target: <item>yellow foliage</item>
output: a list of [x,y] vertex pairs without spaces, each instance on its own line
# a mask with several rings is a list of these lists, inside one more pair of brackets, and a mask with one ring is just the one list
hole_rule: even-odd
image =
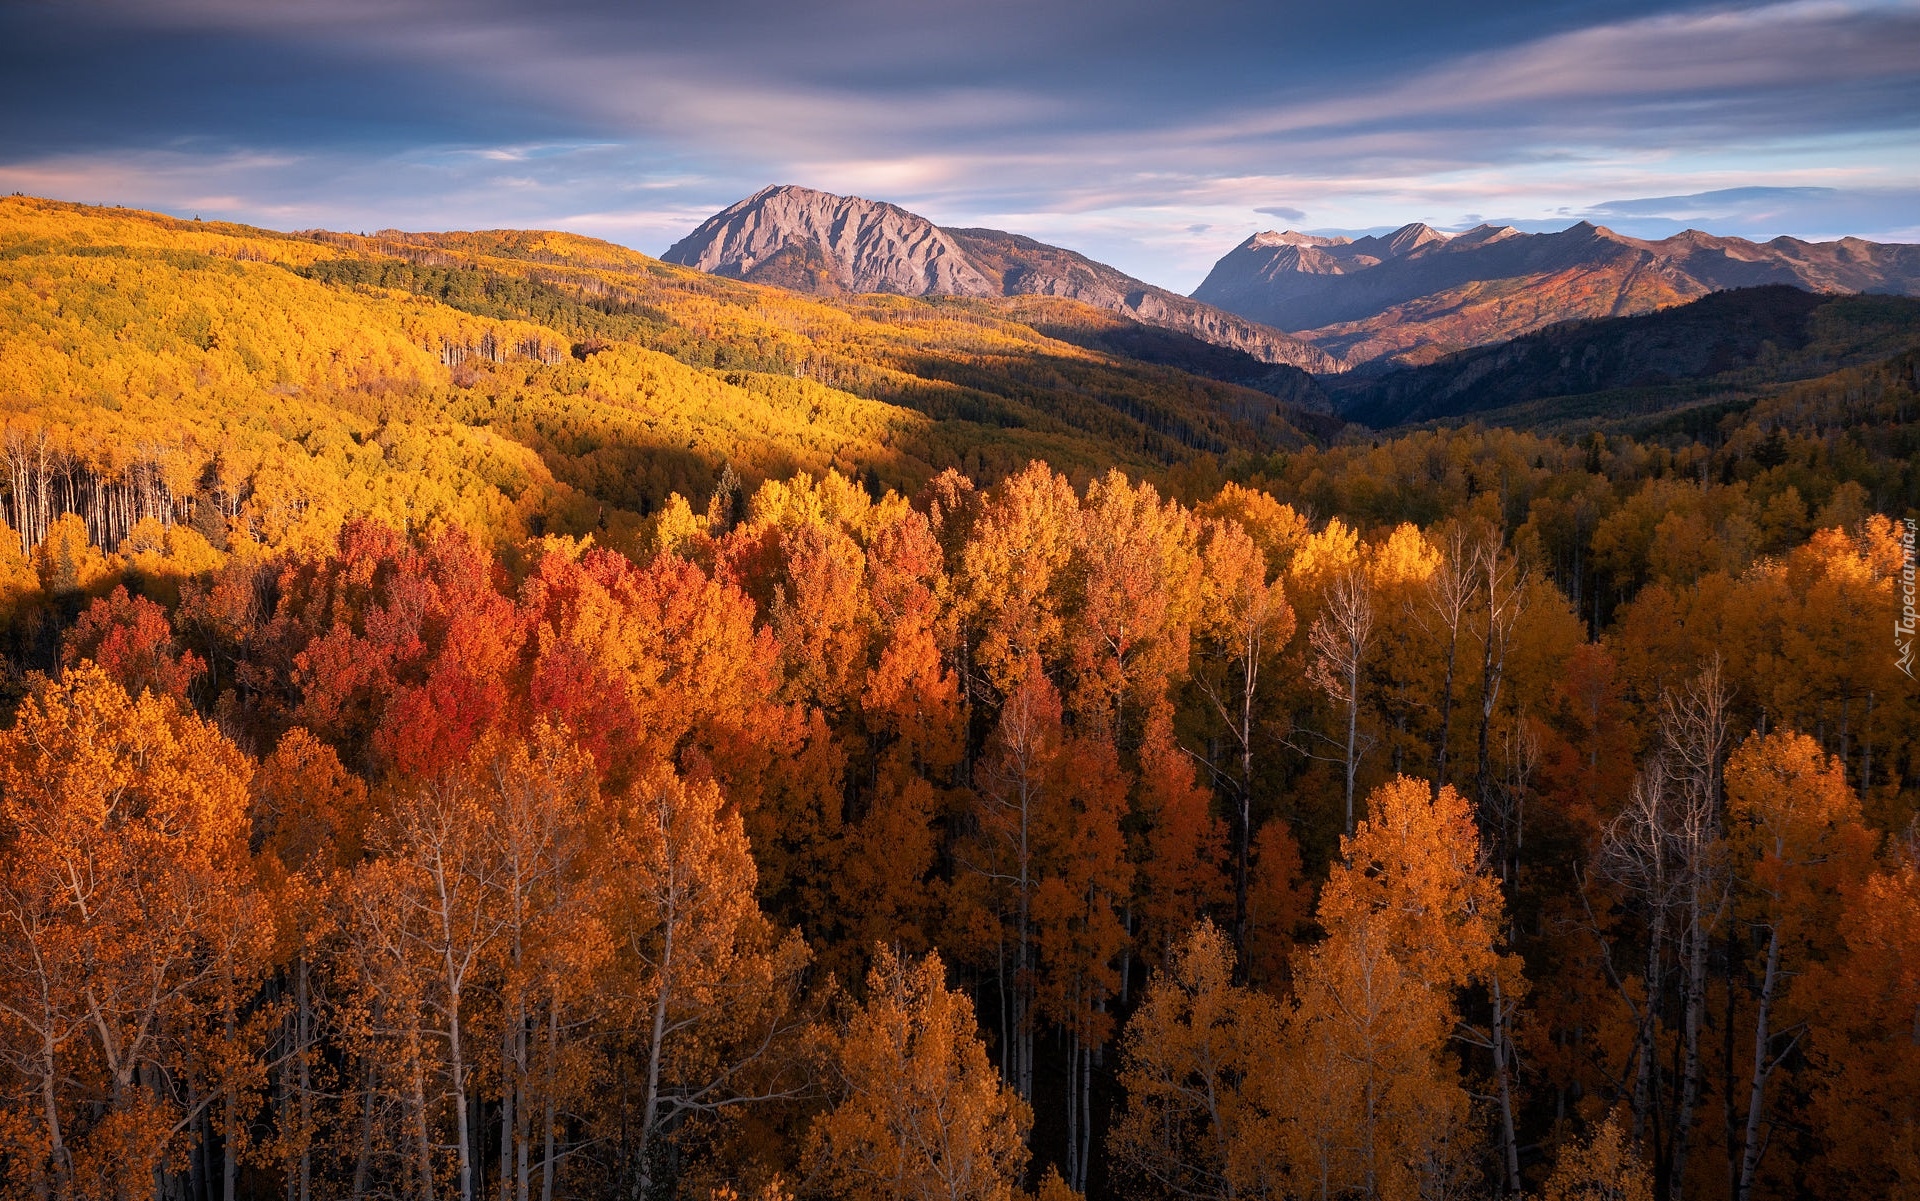
[[1425,583],[1439,567],[1440,555],[1419,528],[1410,523],[1402,523],[1395,528],[1384,542],[1374,548],[1370,570],[1376,586],[1389,586]]
[[712,532],[711,524],[705,516],[696,516],[685,497],[676,492],[670,495],[665,506],[653,517],[649,549],[654,553],[669,553],[691,558],[690,549],[695,540]]
[[68,513],[50,524],[46,537],[34,549],[32,562],[42,590],[54,595],[70,595],[93,592],[114,576],[114,567],[90,541],[85,521],[76,514]]
[[1358,531],[1336,517],[1330,520],[1325,528],[1304,538],[1299,544],[1288,565],[1288,592],[1299,607],[1308,598],[1314,599],[1314,612],[1318,607],[1317,600],[1331,583],[1362,562],[1363,552]]
[[[233,542],[268,547],[317,545],[347,516],[367,513],[403,530],[451,519],[510,545],[530,534],[599,532],[607,544],[640,549],[641,518],[673,494],[702,498],[725,463],[749,486],[806,472],[824,482],[802,488],[848,529],[868,502],[856,476],[910,493],[948,464],[989,480],[1039,456],[1082,473],[1117,462],[1139,470],[1196,453],[1188,447],[1229,439],[1236,389],[1057,342],[988,305],[874,296],[830,303],[709,277],[571,234],[507,231],[441,235],[292,235],[16,197],[0,201],[0,413],[25,444],[44,438],[49,470],[77,468],[109,487],[155,478],[174,502],[221,503]],[[485,288],[444,298],[413,275],[424,247],[439,261],[461,255],[467,280],[510,280],[533,298],[519,310],[487,303]],[[1099,397],[1116,396],[1163,415],[1146,425]],[[208,567],[203,557],[156,573],[173,579]],[[155,575],[157,548],[147,539],[136,572]],[[1199,422],[1182,442],[1159,429]]]
[[784,480],[769,480],[756,490],[748,506],[748,521],[755,525],[774,525],[788,531],[812,525],[834,528],[857,534],[864,530],[872,501],[868,494],[840,472],[831,470],[818,480],[804,474]]
[[1245,529],[1265,556],[1270,577],[1288,569],[1295,554],[1310,538],[1308,522],[1290,506],[1279,502],[1267,492],[1228,482],[1214,498],[1196,507],[1196,514],[1204,518],[1231,519]]
[[21,552],[19,538],[16,532],[0,520],[0,626],[9,623],[18,612],[35,598],[40,588],[40,577],[28,557]]
[[1540,1201],[1653,1201],[1653,1175],[1625,1132],[1618,1112],[1610,1114],[1588,1139],[1563,1144],[1550,1179],[1542,1191]]
[[182,582],[210,575],[225,563],[227,556],[215,548],[197,531],[179,524],[163,525],[157,518],[143,517],[118,547],[118,555],[131,577],[138,579],[144,592],[170,608],[178,607]]
[[904,962],[883,945],[867,982],[867,1001],[825,1038],[842,1099],[812,1124],[804,1163],[838,1196],[859,1201],[1010,1201],[1028,1156],[1024,1140],[1032,1120],[1030,1108],[1000,1079],[978,1036],[973,1007],[964,993],[946,988],[941,960],[932,954],[917,963]]
[[1067,1184],[1056,1166],[1050,1164],[1034,1193],[1035,1201],[1083,1201],[1083,1195]]

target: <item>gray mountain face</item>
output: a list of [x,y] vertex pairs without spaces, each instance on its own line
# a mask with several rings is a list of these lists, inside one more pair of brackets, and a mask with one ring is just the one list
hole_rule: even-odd
[[1449,237],[1417,223],[1381,237],[1329,238],[1290,232],[1256,234],[1223,257],[1192,297],[1258,322],[1293,331],[1354,363],[1408,353],[1415,359],[1507,338],[1562,320],[1641,313],[1728,288],[1785,284],[1816,292],[1920,293],[1920,246],[1876,244],[1853,239],[1818,244],[1785,237],[1762,243],[1689,231],[1658,241],[1630,238],[1584,221],[1558,233],[1525,234],[1508,227],[1483,226]]
[[1278,330],[1148,284],[1071,251],[992,229],[943,229],[894,205],[790,186],[769,187],[711,217],[662,256],[664,260],[724,276],[818,294],[879,292],[915,296],[999,297],[1029,295],[1061,297],[1122,314],[1141,323],[1180,332],[1204,342],[1237,350],[1265,363],[1285,364],[1320,373],[1340,370],[1338,358]]
[[796,250],[804,263],[820,265],[828,275],[833,288],[814,287],[810,291],[882,292],[906,295],[990,295],[997,291],[944,231],[896,206],[855,197],[842,197],[795,187],[770,187],[714,215],[662,256],[667,261],[715,274],[752,281],[793,270]]

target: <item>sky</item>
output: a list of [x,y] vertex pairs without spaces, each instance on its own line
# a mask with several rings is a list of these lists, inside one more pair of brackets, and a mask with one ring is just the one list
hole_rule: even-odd
[[894,201],[943,225],[1005,228],[1078,250],[1159,285],[1190,292],[1220,256],[1258,229],[1365,232],[1419,220],[1449,230],[1489,221],[1537,231],[1588,219],[1640,237],[1695,227],[1727,235],[1920,241],[1920,0],[1809,0],[1741,5],[1577,0],[1460,0],[1237,3],[1202,0],[546,0],[0,0],[0,190],[291,229],[559,227],[659,253],[713,212],[773,182]]

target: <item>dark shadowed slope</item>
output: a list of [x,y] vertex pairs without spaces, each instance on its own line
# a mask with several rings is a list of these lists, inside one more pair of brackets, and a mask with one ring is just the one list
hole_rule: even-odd
[[1348,418],[1374,427],[1509,412],[1523,425],[1573,416],[1601,417],[1679,408],[1711,395],[1813,377],[1896,353],[1920,342],[1920,299],[1872,296],[1832,297],[1779,285],[1716,292],[1685,305],[1631,317],[1563,323],[1498,345],[1461,352],[1434,363],[1374,377],[1349,377],[1334,384],[1335,405]]

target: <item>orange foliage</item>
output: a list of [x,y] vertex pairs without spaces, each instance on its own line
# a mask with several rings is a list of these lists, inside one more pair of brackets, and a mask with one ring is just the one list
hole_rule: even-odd
[[976,1034],[973,1010],[964,994],[948,989],[938,956],[905,962],[881,946],[866,981],[866,999],[822,1038],[831,1065],[834,1105],[810,1127],[804,1161],[832,1194],[856,1201],[1005,1201],[1015,1195],[1028,1155],[1024,1140],[1032,1118],[1029,1108],[998,1078]]
[[187,1148],[183,1096],[143,1087],[155,1074],[195,1081],[201,1093],[243,1089],[252,1058],[233,1026],[219,1021],[260,976],[269,929],[262,903],[251,891],[246,839],[248,762],[216,730],[169,698],[149,691],[133,697],[96,667],[80,666],[39,689],[0,740],[0,892],[9,936],[0,940],[0,1015],[10,1071],[32,1084],[11,1169],[52,1198],[93,1197],[144,1189]]
[[[1686,1186],[1759,1197],[1819,1191],[1819,1174],[1866,1194],[1913,1183],[1911,854],[1894,837],[1912,806],[1913,697],[1876,634],[1900,563],[1893,525],[1866,519],[1750,565],[1701,560],[1701,539],[1740,513],[1627,506],[1607,529],[1604,571],[1653,579],[1592,642],[1537,556],[1561,510],[1507,539],[1485,499],[1460,523],[1312,523],[1268,493],[1234,483],[1189,509],[1116,472],[1076,485],[1038,461],[983,491],[957,472],[934,476],[914,503],[835,471],[669,505],[650,525],[498,543],[457,524],[297,516],[270,538],[257,511],[226,529],[141,519],[107,556],[79,515],[57,516],[17,563],[15,648],[67,666],[61,683],[35,682],[0,747],[0,897],[15,923],[0,934],[0,1162],[11,1186],[52,1196],[271,1179],[295,1192],[631,1195],[727,1188],[781,1194],[1012,1196],[1033,1162],[1044,1194],[1459,1196],[1491,1176],[1570,1197],[1640,1189],[1637,1136],[1671,1175],[1684,1123]],[[1717,657],[1727,689],[1710,721],[1683,685]],[[820,1023],[832,975],[869,978],[864,1001]],[[1645,819],[1635,874],[1614,869],[1629,804]],[[86,862],[105,889],[84,914],[60,884]],[[1361,606],[1371,610],[1351,671],[1331,662]],[[938,1131],[979,1151],[967,1165],[917,1143]],[[1597,1126],[1572,1140],[1548,1098]],[[1522,1145],[1558,1146],[1555,1168],[1517,1159]],[[1638,1133],[1602,1116],[1640,1097]],[[394,434],[398,459],[432,447]],[[1351,786],[1355,832],[1336,837]]]

